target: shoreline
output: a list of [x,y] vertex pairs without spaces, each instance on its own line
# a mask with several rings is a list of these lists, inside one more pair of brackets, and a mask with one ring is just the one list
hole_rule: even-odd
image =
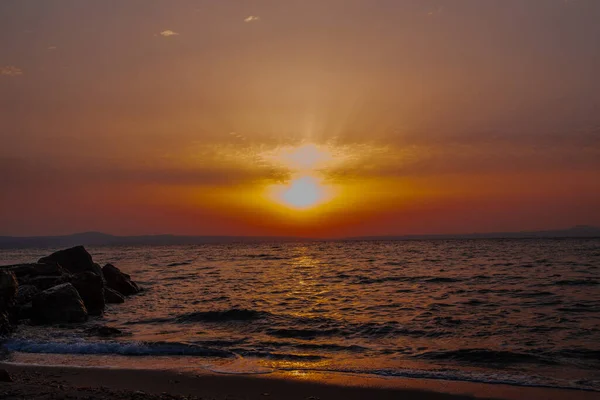
[[0,395],[3,399],[50,398],[128,399],[133,398],[196,398],[223,400],[247,399],[252,400],[282,400],[369,399],[402,399],[447,400],[487,399],[509,400],[528,399],[533,400],[600,399],[600,393],[580,390],[514,386],[509,385],[408,378],[365,377],[351,374],[329,373],[307,373],[299,371],[280,372],[257,375],[179,372],[170,370],[126,369],[91,367],[74,367],[30,365],[0,362],[0,369],[6,369],[14,381],[9,383],[0,382]]

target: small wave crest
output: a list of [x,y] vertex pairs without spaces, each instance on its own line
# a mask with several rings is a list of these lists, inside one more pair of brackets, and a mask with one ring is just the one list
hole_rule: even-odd
[[177,317],[176,322],[181,323],[206,322],[217,322],[240,321],[252,321],[268,317],[269,313],[265,312],[245,309],[228,309],[230,310],[214,311],[201,311],[184,314]]
[[228,351],[179,342],[91,342],[85,341],[63,342],[48,342],[42,341],[13,339],[3,343],[3,347],[9,351],[28,353],[61,354],[118,355],[135,356],[169,356],[173,355],[180,356],[215,357],[222,358],[235,357],[234,353]]
[[524,363],[537,364],[554,364],[552,361],[544,357],[526,353],[522,353],[507,351],[503,351],[484,349],[457,349],[459,350],[439,351],[431,351],[417,354],[413,356],[414,358],[441,361],[451,361],[478,364],[520,364]]
[[553,285],[562,286],[593,286],[600,285],[600,281],[599,281],[592,279],[575,279],[571,280],[560,280],[553,283]]
[[333,336],[339,333],[339,329],[324,329],[320,330],[314,329],[285,329],[268,329],[267,332],[268,335],[281,338],[289,338],[304,339],[308,340],[317,338],[318,337],[329,336]]

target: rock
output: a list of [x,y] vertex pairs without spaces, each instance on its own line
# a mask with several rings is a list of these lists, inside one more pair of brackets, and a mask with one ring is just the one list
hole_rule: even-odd
[[69,272],[74,274],[87,271],[91,271],[101,276],[102,275],[102,271],[99,265],[94,263],[90,254],[85,249],[83,246],[77,246],[75,247],[58,251],[46,257],[40,258],[39,263],[48,264],[58,264]]
[[102,277],[102,278],[104,282],[104,276],[102,271],[102,267],[97,263],[94,263],[92,272],[93,272]]
[[85,305],[89,315],[100,315],[103,313],[105,306],[104,287],[104,283],[101,277],[91,271],[86,271],[74,275],[71,281],[72,285],[76,288]]
[[105,302],[108,304],[117,304],[124,303],[125,299],[123,295],[116,291],[110,288],[106,287],[104,288],[104,292]]
[[125,334],[124,332],[117,328],[112,327],[108,326],[93,326],[85,330],[89,335],[103,337],[108,337],[121,336]]
[[19,320],[31,319],[33,314],[33,309],[32,302],[30,302],[25,304],[16,306],[16,319]]
[[10,375],[7,370],[3,369],[0,369],[0,382],[13,382],[13,381]]
[[6,310],[14,304],[15,298],[17,294],[18,288],[18,283],[16,278],[13,272],[4,269],[0,269],[0,311]]
[[32,285],[19,285],[17,294],[16,299],[16,305],[22,305],[30,302],[36,294],[40,292],[40,291],[36,286]]
[[11,312],[12,308],[15,303],[15,300],[18,289],[18,284],[15,276],[13,272],[4,269],[0,269],[0,335],[6,335],[12,332],[13,328],[11,321]]
[[0,313],[0,337],[7,335],[13,332],[13,326],[9,317],[9,315],[7,311],[3,311],[1,312]]
[[50,263],[46,264],[38,263],[29,263],[27,264],[10,265],[1,268],[8,269],[14,273],[17,278],[28,276],[41,276],[39,275],[48,276],[59,276],[67,273],[66,270],[56,263]]
[[32,304],[32,321],[43,324],[47,323],[72,322],[82,322],[87,321],[88,313],[83,301],[75,287],[69,283],[65,283],[40,292],[34,298]]
[[71,278],[70,275],[64,275],[60,276],[38,276],[27,279],[23,279],[20,281],[20,285],[30,285],[36,287],[40,291],[42,291],[50,288],[70,281]]
[[102,271],[108,287],[126,296],[138,293],[140,290],[138,286],[131,279],[129,275],[122,272],[116,267],[111,264],[106,264],[102,269]]

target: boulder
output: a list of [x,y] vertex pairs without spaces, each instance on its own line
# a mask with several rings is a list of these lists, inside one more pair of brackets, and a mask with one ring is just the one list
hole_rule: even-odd
[[96,273],[97,275],[101,276],[101,277],[104,282],[104,276],[102,271],[102,267],[97,263],[94,263],[92,272]]
[[18,288],[18,284],[15,276],[13,272],[4,269],[0,269],[0,335],[6,335],[12,332],[13,328],[11,321],[11,313],[15,300]]
[[41,292],[34,297],[32,303],[32,320],[37,323],[46,324],[65,322],[82,322],[87,321],[88,313],[83,301],[75,287],[69,283],[64,283]]
[[18,321],[27,319],[31,319],[33,314],[33,309],[32,302],[30,302],[25,304],[19,305],[16,306],[16,318]]
[[124,303],[125,299],[123,295],[116,291],[110,288],[106,287],[104,288],[104,292],[105,302],[108,304],[117,304]]
[[17,278],[25,277],[29,276],[31,277],[43,275],[44,276],[59,276],[67,273],[68,272],[59,265],[60,264],[54,263],[43,264],[41,263],[30,263],[26,264],[11,265],[2,267],[9,270],[13,272]]
[[16,305],[22,305],[31,302],[33,298],[36,294],[40,292],[40,291],[36,286],[32,285],[19,285],[18,290],[16,297]]
[[7,312],[0,312],[0,337],[10,334],[13,330],[13,327],[10,320]]
[[58,264],[71,273],[74,274],[87,271],[91,271],[101,276],[102,275],[102,271],[99,265],[94,263],[91,256],[83,246],[77,246],[75,247],[58,251],[46,257],[41,258],[38,262],[45,264]]
[[16,278],[13,272],[4,269],[0,269],[0,311],[6,310],[14,304],[15,298],[17,294],[18,288],[18,283]]
[[100,315],[103,313],[105,306],[104,287],[104,283],[101,277],[91,271],[86,271],[74,275],[71,280],[72,285],[76,288],[85,305],[89,315]]
[[64,275],[60,276],[38,276],[30,278],[20,280],[20,285],[30,285],[36,287],[40,291],[42,291],[61,284],[66,283],[70,281],[71,277],[70,275]]
[[106,286],[126,296],[138,293],[140,290],[136,283],[132,281],[129,275],[122,272],[116,267],[111,264],[106,264],[102,269],[103,274],[106,281]]
[[13,381],[8,371],[4,369],[0,369],[0,382],[4,382],[6,383],[13,382]]

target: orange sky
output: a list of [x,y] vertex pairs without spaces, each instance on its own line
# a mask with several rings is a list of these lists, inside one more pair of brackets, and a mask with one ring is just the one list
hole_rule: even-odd
[[90,2],[49,0],[0,2],[0,235],[42,235],[94,230],[117,234],[172,233],[176,234],[336,236],[425,233],[452,233],[547,229],[582,224],[600,225],[600,38],[600,2],[593,0],[481,0],[177,1]]

